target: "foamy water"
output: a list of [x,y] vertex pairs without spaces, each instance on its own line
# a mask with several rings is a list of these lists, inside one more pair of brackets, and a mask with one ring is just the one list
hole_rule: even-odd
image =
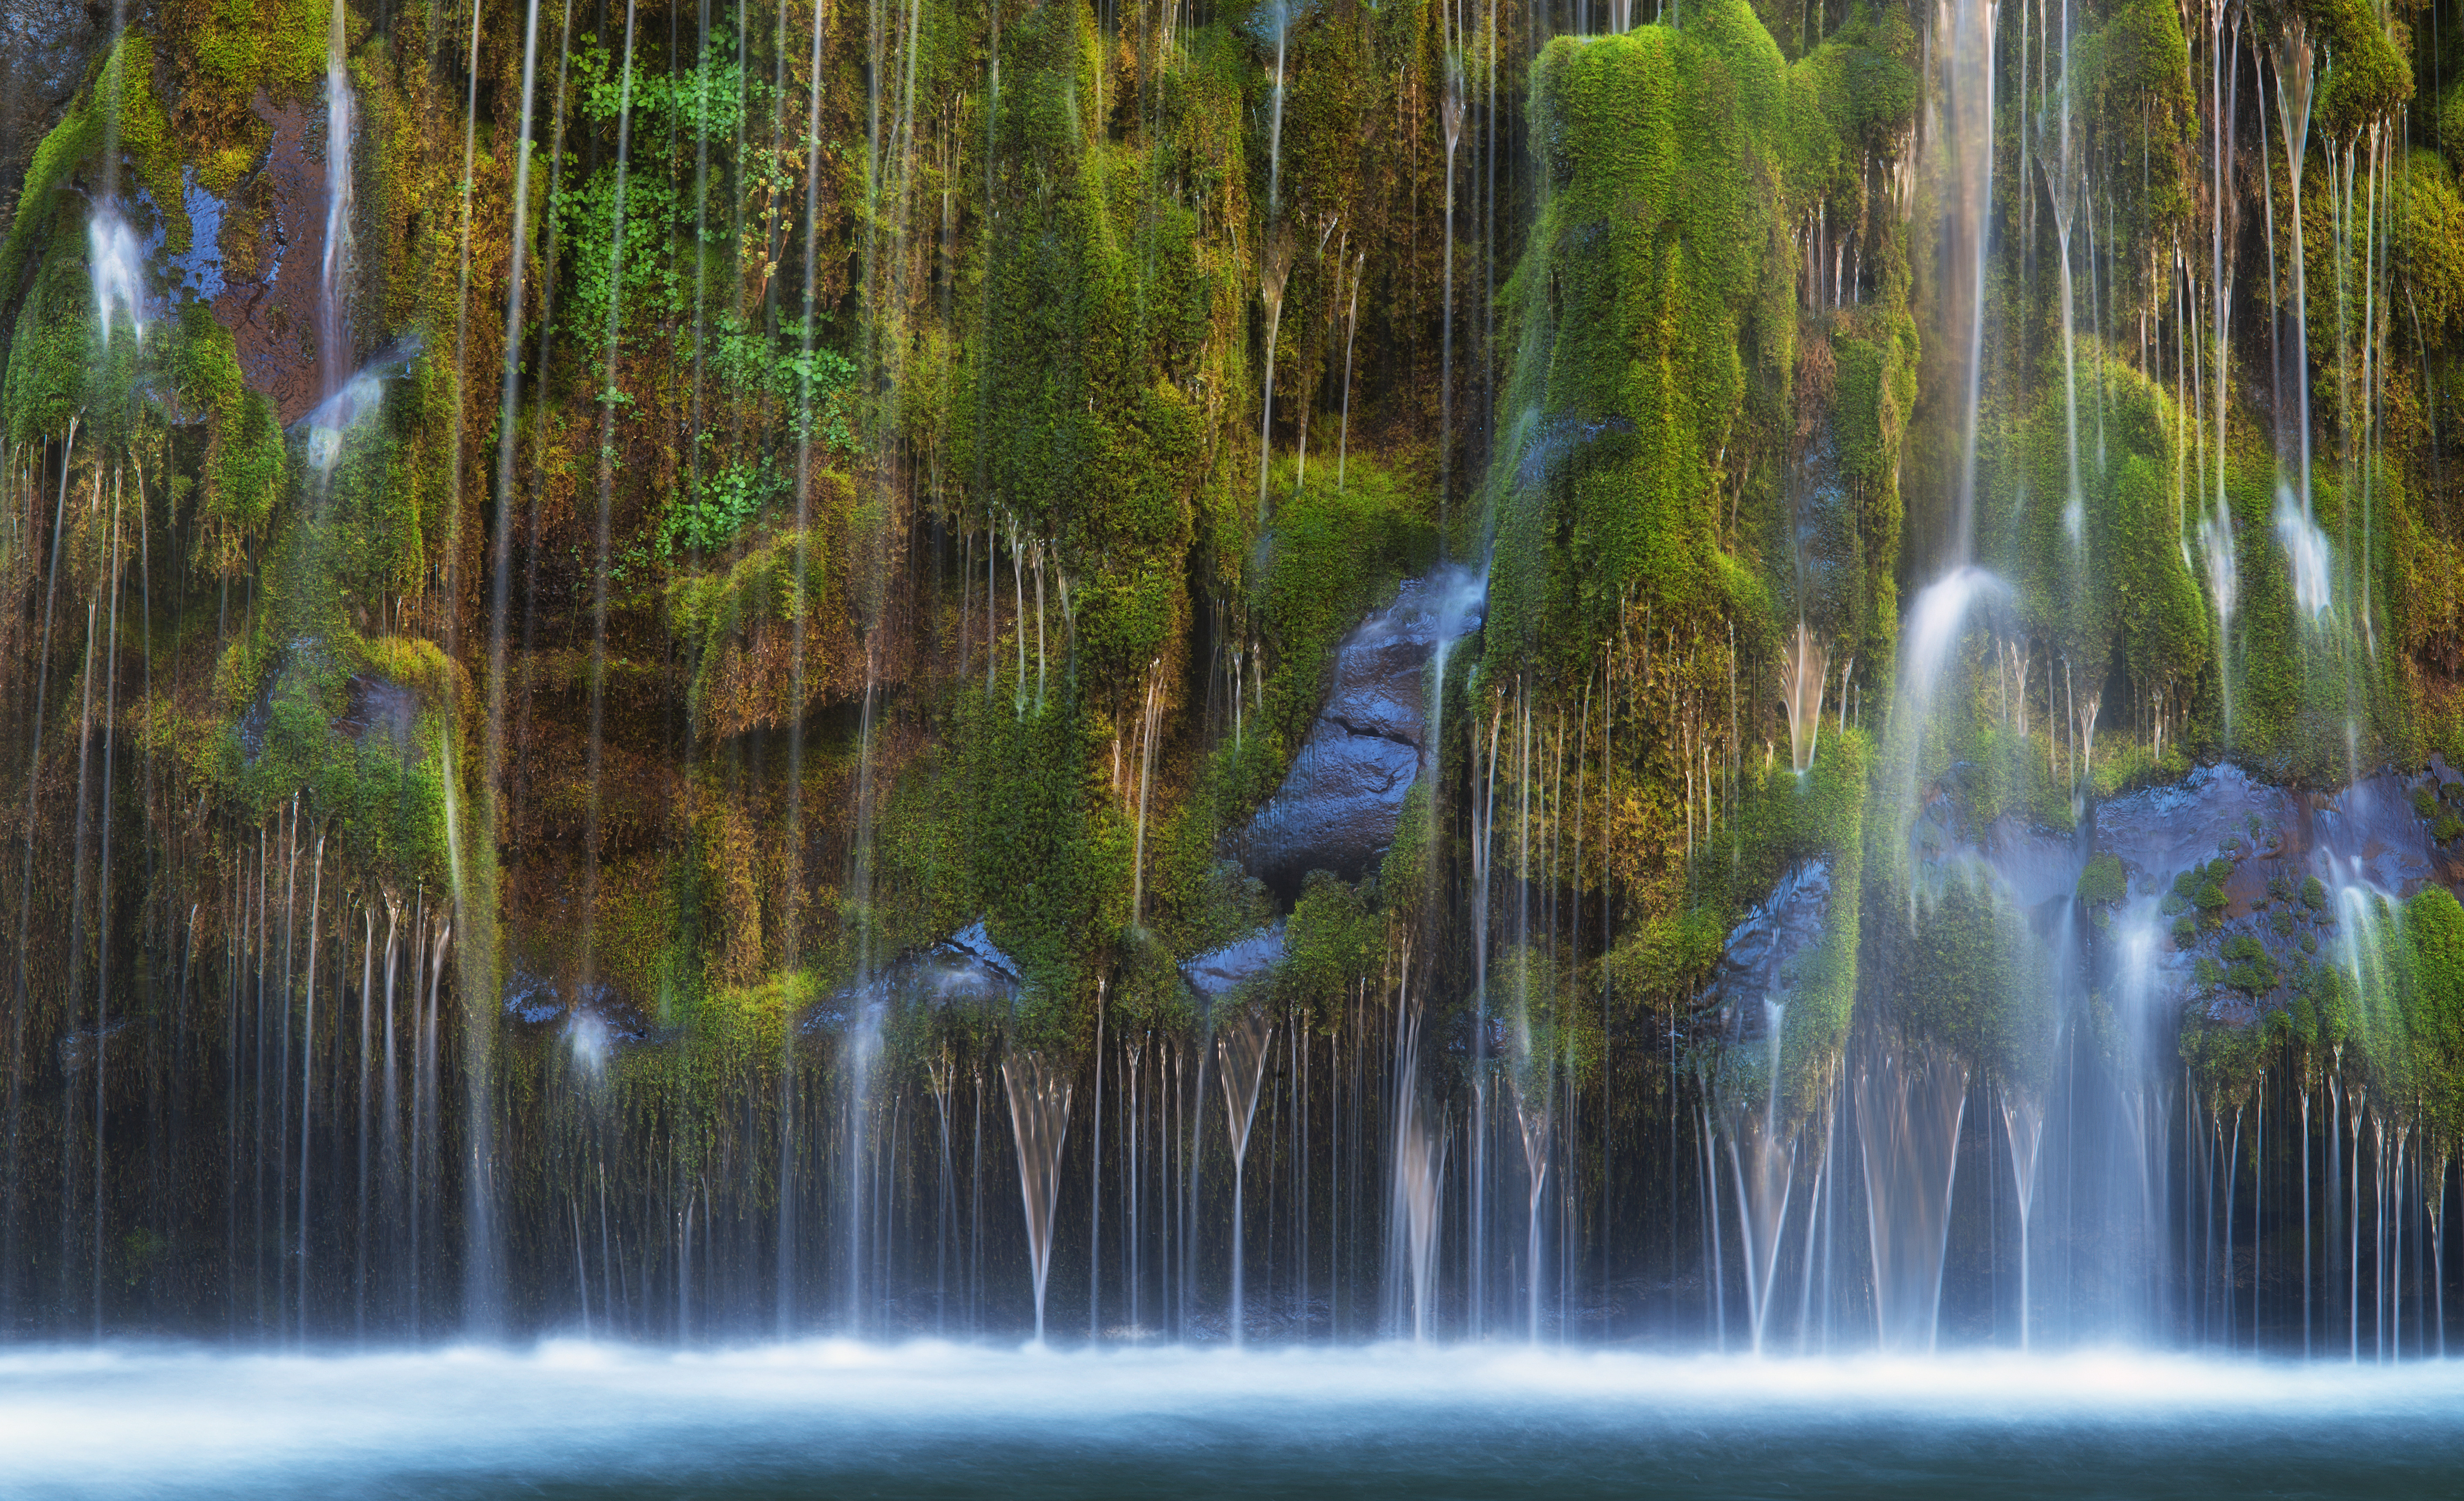
[[1631,1493],[1635,1484],[1682,1494],[2189,1494],[2223,1487],[2248,1493],[2433,1494],[2464,1455],[2464,1366],[2296,1365],[2114,1352],[2054,1357],[1804,1359],[1541,1352],[1510,1347],[1251,1351],[1126,1349],[1073,1352],[819,1341],[694,1354],[585,1344],[343,1356],[233,1356],[167,1347],[35,1351],[0,1356],[0,1492],[30,1495],[643,1494],[1504,1493],[1541,1485],[1548,1494]]

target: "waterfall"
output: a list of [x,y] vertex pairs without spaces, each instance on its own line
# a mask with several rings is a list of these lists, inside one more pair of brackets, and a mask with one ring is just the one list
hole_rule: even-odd
[[2041,1102],[2028,1093],[2006,1086],[1998,1093],[2013,1174],[2015,1207],[2018,1217],[2017,1247],[2019,1270],[2018,1317],[2021,1349],[2031,1346],[2034,1317],[2030,1283],[2031,1263],[2029,1225],[2035,1203],[2039,1154],[2042,1143],[2044,1111]]
[[342,0],[333,0],[329,11],[326,83],[326,213],[319,287],[318,355],[320,395],[330,396],[338,391],[353,366],[352,335],[348,319],[349,281],[355,268],[353,157],[358,125],[356,100],[350,81],[345,52],[345,10]]
[[[1393,1067],[1392,1139],[1393,1168],[1389,1199],[1386,1279],[1390,1307],[1389,1325],[1397,1330],[1407,1327],[1416,1343],[1429,1340],[1438,1289],[1439,1219],[1448,1134],[1430,1120],[1419,1079],[1421,1012],[1406,985],[1397,986]],[[1408,951],[1403,970],[1409,975]]]
[[1882,1043],[1857,1068],[1855,1089],[1875,1272],[1875,1308],[1878,1337],[1884,1350],[1931,1352],[1938,1342],[1943,1282],[1952,1203],[1957,1142],[1965,1117],[1969,1066],[1945,1052]]
[[1731,1107],[1726,1132],[1747,1276],[1749,1325],[1753,1354],[1765,1352],[1782,1237],[1793,1186],[1799,1130],[1781,1118],[1786,1004],[1766,999],[1762,1004],[1767,1056],[1760,1061],[1766,1083],[1759,1111],[1742,1098]]
[[[2453,186],[2433,164],[2437,52],[2229,7],[2178,14],[1941,0],[1907,33],[1746,7],[1394,10],[1360,27],[1301,0],[1234,8],[868,5],[613,20],[527,1],[418,19],[339,6],[233,77],[189,29],[97,28],[8,213],[0,534],[7,774],[25,778],[0,1203],[0,1337],[208,1337],[267,1349],[459,1339],[1002,1341],[1086,1309],[1089,1341],[1711,1339],[1762,1355],[2010,1344],[2047,1361],[2095,1342],[2291,1354],[2411,1361],[2441,1342],[2453,1040],[2436,1005],[2464,784],[2439,750],[2454,527],[2435,407],[2464,324],[2423,296]],[[2299,222],[2334,248],[2334,305],[2309,308]],[[1339,414],[1335,486],[1313,420]]]
[[1001,1067],[1009,1100],[1029,1243],[1035,1304],[1035,1341],[1042,1344],[1045,1331],[1045,1291],[1049,1269],[1062,1154],[1067,1132],[1073,1080],[1042,1053],[1032,1050],[1005,1055]]
[[1782,695],[1790,735],[1792,769],[1800,777],[1812,767],[1818,742],[1825,686],[1828,679],[1828,652],[1822,644],[1815,639],[1800,617],[1789,650],[1781,658],[1779,670]]
[[106,197],[97,206],[89,221],[89,252],[95,308],[102,344],[108,349],[117,321],[116,312],[125,314],[137,338],[143,339],[145,321],[145,301],[141,280],[144,259],[137,236],[125,219],[116,199]]
[[1949,256],[1950,302],[1965,314],[1963,414],[1960,422],[1959,478],[1947,563],[1954,569],[1971,560],[1974,546],[1974,514],[1984,368],[1984,334],[1991,243],[1997,0],[1947,0],[1938,8],[1932,41],[1940,55],[1947,110],[1942,170],[1956,240]]
[[1243,1219],[1245,1164],[1250,1136],[1275,1026],[1262,1011],[1244,1011],[1216,1026],[1215,1053],[1226,1114],[1225,1128],[1235,1169],[1231,1251],[1231,1297],[1228,1326],[1229,1339],[1237,1347],[1245,1341],[1243,1269],[1244,1236]]

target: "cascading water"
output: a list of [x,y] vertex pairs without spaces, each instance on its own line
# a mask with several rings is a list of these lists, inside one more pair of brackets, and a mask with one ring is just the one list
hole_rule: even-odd
[[1218,1077],[1223,1096],[1226,1134],[1234,1165],[1229,1319],[1229,1336],[1237,1346],[1245,1338],[1243,1259],[1243,1181],[1250,1137],[1273,1033],[1273,1023],[1265,1015],[1252,1011],[1234,1016],[1219,1026],[1214,1036]]
[[1035,1304],[1035,1339],[1044,1340],[1045,1287],[1048,1274],[1062,1155],[1067,1139],[1072,1081],[1041,1053],[1030,1051],[1004,1058],[1001,1069],[1009,1101],[1021,1180],[1021,1189],[1031,1251]]
[[[2301,20],[2243,64],[2242,12],[2131,12],[2166,78],[2115,105],[2116,16],[1952,0],[1919,16],[1763,18],[1728,0],[1639,25],[1452,6],[1353,27],[1301,8],[819,8],[671,19],[666,40],[486,0],[419,41],[337,5],[262,77],[201,70],[187,33],[130,24],[11,213],[0,550],[9,774],[24,776],[0,1336],[170,1334],[270,1345],[573,1334],[599,1344],[831,1335],[1074,1340],[1526,1335],[1826,1351],[2139,1345],[2410,1360],[2444,1350],[2453,860],[2464,809],[2447,698],[2452,545],[2431,378],[2451,353],[2409,206],[2442,203],[2427,110],[2315,88]],[[2335,242],[2344,320],[2314,366],[2300,225]],[[2248,347],[2262,242],[2275,366]],[[323,171],[313,159],[316,30],[325,40]],[[1331,488],[1308,426],[1340,407]],[[2272,490],[2282,560],[2249,549]]]
[[136,235],[114,200],[105,199],[95,210],[89,222],[89,254],[92,270],[94,304],[102,343],[108,348],[120,315],[125,315],[137,339],[143,337],[146,308],[140,279],[143,257]]
[[344,4],[333,0],[328,20],[326,80],[326,210],[319,283],[318,359],[322,393],[330,396],[340,389],[352,364],[353,341],[349,319],[349,283],[356,265],[354,151],[358,130],[357,105],[348,72]]

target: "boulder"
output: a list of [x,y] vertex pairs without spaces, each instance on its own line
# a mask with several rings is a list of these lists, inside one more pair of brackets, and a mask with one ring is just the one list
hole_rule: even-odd
[[1280,919],[1229,943],[1192,958],[1180,966],[1182,975],[1204,1004],[1210,1005],[1218,999],[1236,992],[1250,982],[1270,972],[1285,955],[1285,925]]
[[1370,615],[1339,648],[1330,693],[1284,783],[1256,816],[1242,842],[1246,868],[1288,900],[1309,871],[1325,869],[1350,881],[1371,871],[1391,845],[1404,798],[1428,759],[1425,668],[1438,649],[1479,628],[1484,581],[1457,569],[1404,583],[1393,606]]

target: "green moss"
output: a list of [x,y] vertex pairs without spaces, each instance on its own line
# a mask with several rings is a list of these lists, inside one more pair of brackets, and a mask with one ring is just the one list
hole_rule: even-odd
[[[1215,182],[1243,177],[1242,143],[1199,117],[1230,102],[1214,92],[1238,61],[1237,44],[1217,28],[1191,34],[1192,64],[1144,145],[1110,142],[1080,119],[1099,93],[1093,60],[1103,55],[1092,11],[1071,5],[1031,11],[1002,30],[1001,112],[992,126],[1000,144],[979,328],[947,387],[973,393],[947,414],[963,469],[975,475],[973,526],[990,523],[1022,540],[1049,540],[1062,571],[1074,580],[1075,639],[1090,686],[1133,691],[1186,629],[1185,598],[1176,587],[1194,540],[1218,526],[1240,528],[1239,513],[1207,514],[1224,494],[1213,479],[1229,474],[1206,435],[1223,417],[1213,393],[1252,387],[1239,333],[1250,269],[1248,254],[1230,254],[1176,187],[1192,175]],[[1220,540],[1224,562],[1236,567],[1245,546],[1237,530]]]
[[1498,524],[1486,632],[1490,653],[1519,661],[1551,643],[1599,640],[1628,598],[1650,598],[1663,610],[1718,607],[1728,494],[1724,463],[1754,381],[1783,392],[1794,361],[1791,260],[1786,238],[1787,77],[1777,50],[1742,0],[1715,0],[1707,11],[1689,11],[1684,31],[1650,26],[1617,37],[1553,40],[1533,67],[1530,111],[1548,183],[1529,251],[1504,294],[1518,350],[1496,465],[1487,483]]
[[2366,124],[2391,118],[2413,95],[2413,73],[2406,58],[2411,43],[2406,27],[2384,11],[2358,0],[2307,0],[2305,7],[2323,43],[2323,74],[2319,83],[2316,109],[2320,122],[2335,139],[2345,139]]
[[[2423,334],[2444,341],[2464,330],[2464,195],[2460,195],[2446,159],[2430,150],[2413,150],[2405,156],[2398,184],[2392,253],[2404,264],[2409,315],[2419,320]],[[2450,136],[2460,147],[2464,147],[2464,136]],[[2457,99],[2459,89],[2451,86],[2450,100]]]
[[285,486],[289,455],[270,400],[245,386],[237,362],[235,340],[202,304],[191,301],[182,305],[178,334],[168,361],[173,385],[184,404],[205,415],[206,452],[200,470],[201,488],[196,563],[208,572],[229,578],[247,570],[250,542],[263,535]]
[[[1865,789],[1873,762],[1870,742],[1859,730],[1825,737],[1814,765],[1802,779],[1778,764],[1751,775],[1742,789],[1738,818],[1730,832],[1733,858],[1719,861],[1724,876],[1704,882],[1695,913],[1638,933],[1608,961],[1620,988],[1679,985],[1689,1002],[1721,948],[1725,934],[1746,908],[1763,899],[1781,876],[1804,861],[1820,860],[1827,870],[1831,894],[1822,914],[1821,939],[1796,960],[1795,970],[1783,978],[1791,989],[1781,1040],[1779,1093],[1791,1120],[1799,1120],[1819,1108],[1836,1074],[1854,1013],[1860,974]],[[1750,1058],[1723,1057],[1715,1068],[1725,1098],[1769,1089],[1767,1058],[1758,1045]]]
[[14,443],[23,444],[61,434],[86,412],[95,392],[95,374],[102,354],[93,309],[91,279],[82,259],[56,254],[45,258],[20,317],[10,351],[6,398],[8,434]]
[[1405,475],[1356,457],[1348,463],[1345,488],[1337,490],[1322,465],[1305,489],[1290,491],[1292,468],[1283,470],[1274,522],[1262,544],[1264,566],[1256,571],[1250,608],[1273,653],[1267,687],[1266,726],[1296,747],[1323,699],[1335,648],[1365,613],[1391,599],[1399,581],[1433,564],[1436,543],[1431,495]]
[[2121,902],[2126,895],[2126,882],[2120,860],[2110,853],[2101,853],[2087,862],[2077,884],[2075,896],[2083,905],[2112,905]]
[[2189,561],[2195,554],[2176,488],[2183,417],[2168,394],[2123,361],[2105,356],[2092,339],[2082,339],[2079,352],[2080,536],[2073,541],[2064,515],[2071,479],[2070,420],[2059,341],[2053,341],[2039,366],[2016,482],[1999,488],[1979,518],[1980,529],[2013,560],[2008,571],[2031,634],[2055,643],[2075,679],[2101,683],[2106,666],[2120,656],[2139,695],[2185,703],[2215,660],[2214,617]]
[[1277,983],[1287,1004],[1307,1010],[1322,1026],[1332,1026],[1341,1015],[1356,982],[1371,971],[1378,956],[1384,926],[1358,891],[1322,872],[1310,874],[1286,926],[1286,957]]
[[1890,1004],[1893,1019],[1906,1035],[1944,1044],[1996,1077],[2030,1086],[2040,1084],[2053,1056],[2050,978],[2042,946],[2034,940],[2023,915],[2002,896],[1989,873],[1955,866],[1943,872],[1921,897],[1912,929],[1903,908],[1890,926],[1889,957],[1897,993]]
[[116,94],[120,104],[118,142],[163,219],[165,249],[177,254],[189,248],[191,232],[179,175],[178,150],[154,82],[154,53],[143,33],[129,30],[100,60],[84,92],[37,147],[29,163],[5,243],[0,243],[0,309],[14,296],[27,264],[54,236],[61,192],[80,169],[92,170],[111,133],[110,103]]

